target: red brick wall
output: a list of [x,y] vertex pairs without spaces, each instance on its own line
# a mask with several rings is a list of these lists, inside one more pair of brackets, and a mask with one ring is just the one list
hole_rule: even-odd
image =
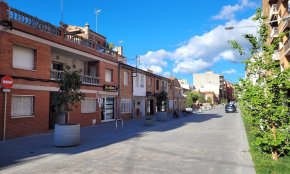
[[[45,79],[50,79],[50,72],[51,54],[51,50],[50,46],[24,38],[10,34],[5,34],[2,32],[0,32],[0,61],[1,63],[0,74],[3,74],[13,76],[17,75],[18,76],[34,78]],[[14,68],[12,67],[13,53],[13,46],[14,44],[21,45],[32,48],[36,49],[35,64],[35,69],[36,71],[25,70]]]
[[[93,113],[81,113],[81,103],[79,103],[76,108],[74,108],[72,112],[69,113],[69,122],[72,123],[79,123],[82,127],[84,126],[88,126],[93,124],[92,120],[95,119],[96,119],[96,122],[99,123],[101,122],[100,112],[100,108],[98,106],[98,102],[97,105],[97,111]],[[85,97],[92,98],[96,98],[96,94],[89,93],[91,94],[85,94]]]
[[[49,121],[49,92],[43,91],[21,90],[12,89],[10,94],[9,92],[8,94],[7,101],[7,106],[6,129],[6,139],[10,139],[23,136],[36,134],[43,133],[48,131]],[[13,95],[34,95],[34,117],[20,118],[11,118],[11,96]],[[2,128],[0,132],[1,132],[1,140],[3,137],[3,112],[1,112],[1,119]],[[3,97],[0,96],[2,101]],[[3,104],[0,107],[3,108]]]
[[[132,70],[130,69],[125,68],[122,66],[121,65],[120,72],[120,99],[131,99],[132,105],[133,105],[132,97],[133,93],[132,95],[133,90],[132,83]],[[132,113],[127,113],[125,114],[121,114],[122,117],[123,118],[127,119],[132,118]],[[128,85],[124,85],[124,72],[127,72],[128,74]],[[121,105],[120,108],[121,110]],[[119,112],[121,113],[121,111]]]
[[[100,62],[99,65],[99,70],[100,80],[100,84],[112,85],[117,86],[118,84],[118,66],[117,64],[115,65],[108,63],[104,62]],[[107,69],[112,69],[113,71],[113,82],[105,82],[105,70]]]

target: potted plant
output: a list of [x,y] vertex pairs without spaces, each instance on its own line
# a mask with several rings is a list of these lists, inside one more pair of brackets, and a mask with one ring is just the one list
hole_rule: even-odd
[[156,112],[157,120],[160,121],[167,121],[167,92],[163,90],[161,92],[156,95],[157,105],[157,114]]
[[81,79],[80,72],[73,67],[72,69],[69,65],[66,65],[60,79],[58,80],[59,90],[56,99],[57,100],[56,105],[56,109],[58,113],[57,115],[59,122],[55,125],[54,134],[54,146],[72,146],[80,144],[80,124],[75,124],[69,123],[69,112],[73,110],[77,105],[80,101],[84,99],[84,93],[80,92],[81,83]]

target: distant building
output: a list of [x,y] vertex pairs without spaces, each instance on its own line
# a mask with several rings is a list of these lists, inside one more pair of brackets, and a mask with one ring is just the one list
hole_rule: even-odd
[[213,71],[207,71],[206,73],[194,74],[193,75],[193,79],[194,85],[197,91],[200,91],[201,93],[206,92],[213,92],[218,99],[225,98],[225,84],[223,75],[213,73]]

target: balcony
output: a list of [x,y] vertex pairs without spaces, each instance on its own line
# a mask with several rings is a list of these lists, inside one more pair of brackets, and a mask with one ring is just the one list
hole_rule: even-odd
[[288,30],[290,29],[290,24],[288,20],[286,21],[284,21],[283,26],[283,31]]
[[[9,15],[7,20],[11,20],[12,22],[16,22],[31,27],[36,30],[50,34],[53,36],[48,39],[49,40],[54,38],[52,37],[56,37],[59,39],[65,40],[89,49],[93,49],[99,53],[111,56],[112,57],[117,58],[119,54],[115,51],[99,44],[98,43],[97,41],[86,39],[74,33],[66,31],[65,28],[55,26],[47,22],[41,20],[37,18],[20,11],[11,7],[7,11]],[[13,26],[16,27],[15,30],[17,26]]]
[[[97,77],[86,75],[81,75],[81,78],[82,84],[97,85],[99,85],[99,77]],[[58,80],[62,78],[62,75],[63,71],[55,70],[51,69],[50,78],[52,80]]]
[[271,33],[270,34],[270,38],[273,39],[274,37],[278,37],[278,27],[273,27]]
[[290,40],[288,39],[284,44],[285,56],[289,56],[290,54]]
[[[273,4],[270,9],[269,15],[269,19],[270,21],[274,21],[278,19],[278,11],[277,4]],[[273,22],[269,24],[271,24],[271,25],[276,23],[278,22]]]
[[273,4],[278,2],[278,0],[268,0],[269,4]]
[[57,27],[53,25],[39,19],[35,17],[29,15],[20,11],[10,7],[9,16],[9,17],[11,21],[15,21],[31,27],[53,35],[59,37],[61,36],[61,30]]
[[272,60],[280,60],[280,53],[277,49],[272,56]]

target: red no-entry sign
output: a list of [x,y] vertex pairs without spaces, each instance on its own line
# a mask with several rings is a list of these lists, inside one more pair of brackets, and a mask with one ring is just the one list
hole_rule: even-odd
[[13,85],[13,78],[9,76],[5,76],[1,78],[1,83],[3,87],[3,88],[7,89],[11,89]]

